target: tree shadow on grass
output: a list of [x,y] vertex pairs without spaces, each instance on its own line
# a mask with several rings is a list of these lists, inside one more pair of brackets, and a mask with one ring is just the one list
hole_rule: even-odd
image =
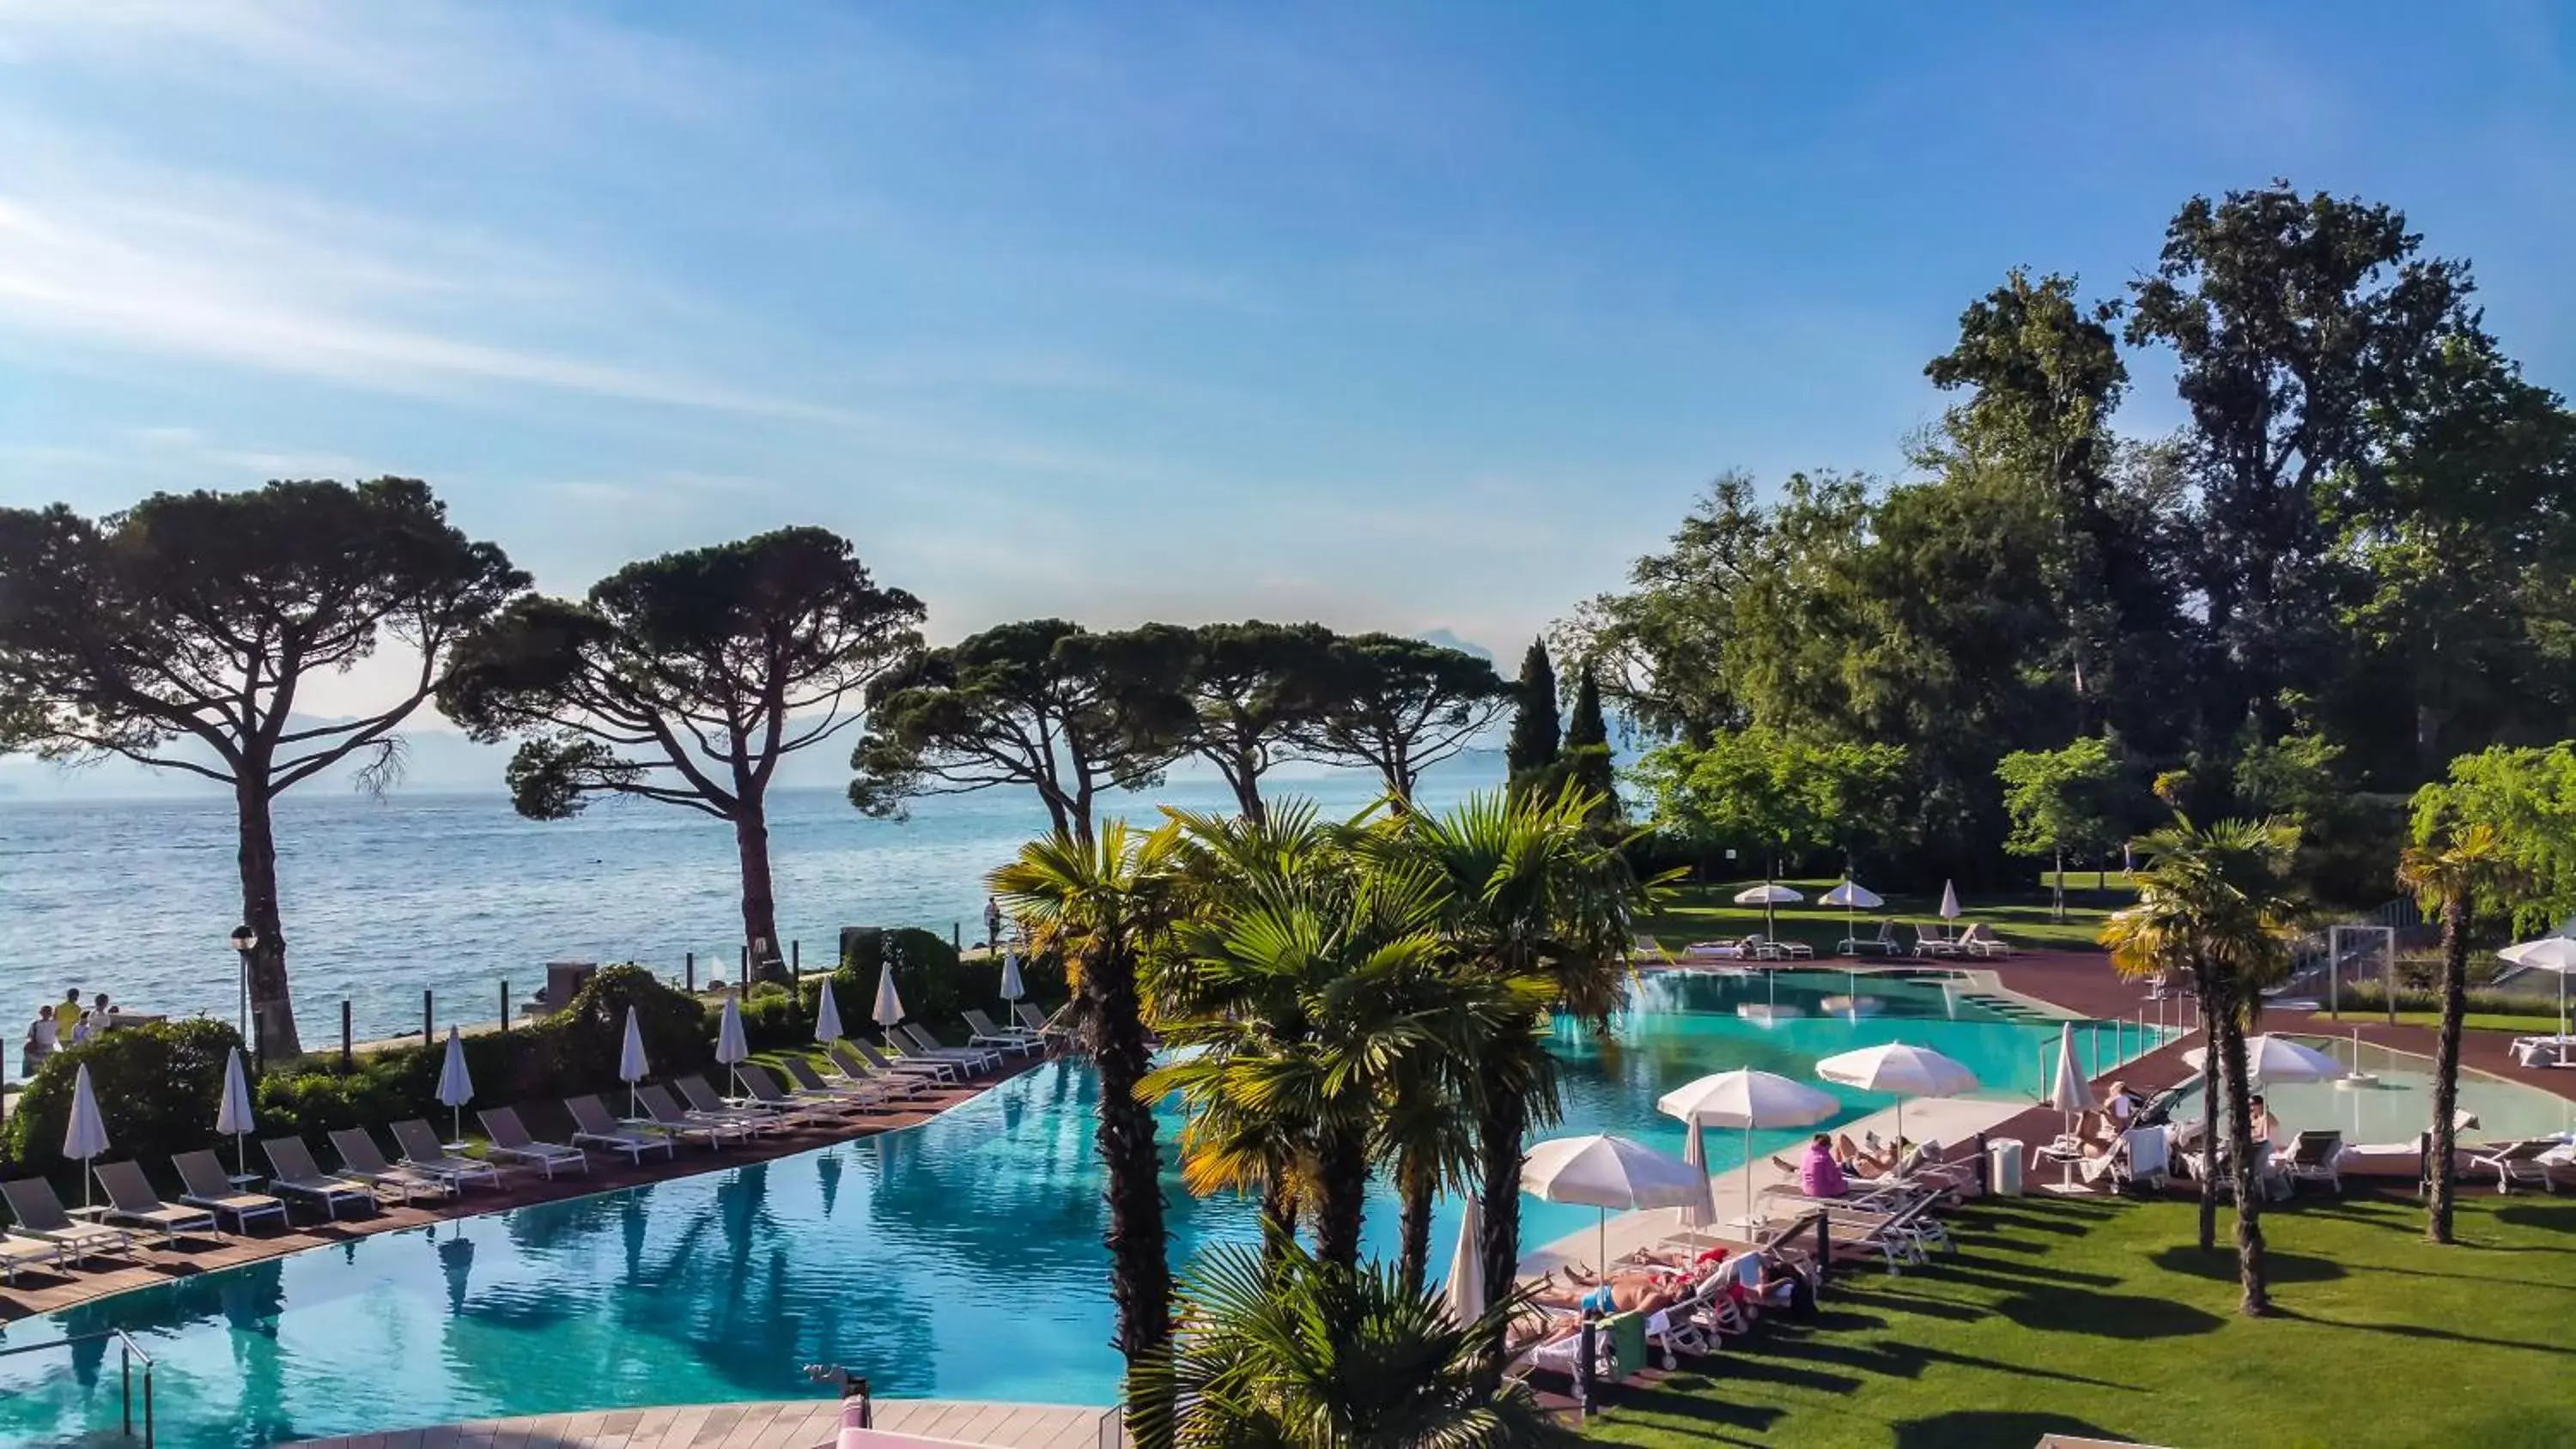
[[1961,1410],[1923,1418],[1900,1420],[1892,1424],[1896,1449],[1992,1449],[1996,1446],[2024,1446],[2034,1444],[2044,1435],[2055,1434],[2094,1438],[2114,1438],[2108,1429],[2063,1413],[1998,1410]]
[[2143,1295],[2065,1292],[2025,1295],[1997,1303],[1996,1312],[2019,1326],[2038,1332],[2067,1333],[2122,1340],[2139,1341],[2200,1335],[2216,1331],[2226,1321],[2203,1309],[2166,1298]]
[[[1777,1406],[1739,1403],[1721,1396],[1722,1388],[1710,1376],[1697,1374],[1677,1374],[1651,1386],[1625,1386],[1606,1397],[1604,1407],[1612,1420],[1684,1433],[1693,1438],[1739,1444],[1757,1443],[1788,1410]],[[1751,1438],[1738,1438],[1721,1431],[1742,1430]]]
[[2407,1338],[2444,1341],[2576,1358],[2576,1348],[2563,1344],[2491,1337],[2415,1324],[2387,1323],[2335,1318],[2283,1308],[2276,1305],[2273,1312],[2274,1317]]
[[[2151,1263],[2165,1271],[2211,1281],[2235,1282],[2239,1276],[2238,1258],[2231,1243],[2205,1253],[2191,1245],[2177,1245],[2160,1250],[2148,1256]],[[2316,1256],[2267,1250],[2265,1256],[2267,1282],[2277,1285],[2322,1282],[2347,1278],[2348,1270],[2338,1261]]]
[[[1848,1394],[1860,1389],[1865,1381],[1856,1375],[1808,1367],[1775,1354],[1754,1352],[1729,1353],[1722,1359],[1726,1377],[1733,1380],[1757,1381],[1830,1394]],[[1798,1345],[1796,1350],[1802,1358],[1813,1345]]]
[[2006,1292],[2024,1293],[2048,1288],[2095,1289],[2117,1286],[2122,1280],[2113,1276],[2074,1270],[2039,1262],[1985,1259],[1963,1253],[1939,1259],[1918,1272],[1926,1281],[1942,1281]]
[[[2531,1228],[2576,1234],[2576,1202],[2534,1202],[2526,1205],[2501,1206],[2493,1210],[2492,1215],[2497,1222],[2516,1227]],[[2522,1245],[2501,1245],[2501,1251],[2531,1251],[2557,1253],[2576,1251],[2576,1246]]]

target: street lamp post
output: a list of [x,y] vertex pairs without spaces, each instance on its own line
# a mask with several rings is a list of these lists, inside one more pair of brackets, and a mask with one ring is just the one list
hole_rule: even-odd
[[[250,991],[251,955],[260,941],[254,929],[245,924],[237,927],[230,935],[229,940],[239,959],[239,987],[240,1033],[246,1043],[250,1041]],[[260,1055],[254,1046],[254,1057]]]

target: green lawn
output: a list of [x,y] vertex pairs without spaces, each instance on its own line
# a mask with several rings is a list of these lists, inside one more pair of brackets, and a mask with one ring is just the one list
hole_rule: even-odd
[[1624,1390],[1591,1430],[1599,1441],[1664,1449],[1704,1443],[1790,1445],[1803,1449],[2023,1449],[2050,1432],[2132,1440],[2182,1449],[2293,1446],[2564,1446],[2576,1442],[2576,1200],[2472,1193],[2463,1200],[2460,1247],[2435,1248],[2420,1241],[2420,1210],[2393,1202],[2315,1200],[2265,1217],[2281,1316],[2261,1321],[2238,1317],[2232,1250],[2204,1255],[2195,1246],[2193,1204],[2023,1199],[1981,1204],[1958,1217],[1959,1253],[1893,1279],[1872,1270],[1845,1278],[1810,1325],[1777,1318],[1747,1342],[1653,1387]]
[[[2067,922],[2051,922],[2049,897],[2039,892],[2003,897],[1964,895],[1965,919],[1985,922],[2014,944],[2029,947],[2092,947],[2106,914],[2133,897],[2116,871],[2106,892],[2095,892],[2091,875],[2069,875]],[[1690,884],[1678,888],[1670,906],[1645,921],[1644,930],[1665,947],[1678,947],[1697,940],[1738,937],[1765,929],[1762,907],[1734,905],[1733,895],[1761,882],[1757,879],[1710,885]],[[1846,935],[1845,912],[1812,904],[1838,882],[1830,879],[1781,881],[1809,898],[1807,903],[1778,908],[1777,936],[1806,943],[1825,954]],[[1911,945],[1911,923],[1937,921],[1938,894],[1928,895],[1895,894],[1877,911],[1860,913],[1862,935],[1870,935],[1881,916],[1897,920],[1899,939]]]
[[[2463,1017],[2467,1029],[2513,1033],[2517,1035],[2549,1035],[2557,1031],[2561,1021],[2553,1009],[2529,1013],[2508,1013],[2470,1012]],[[2438,1028],[2441,1022],[2438,1012],[2400,1011],[2395,1018],[2398,1024]],[[2363,1023],[2380,1023],[2389,1020],[2384,1013],[2346,1007],[2339,1019]],[[2336,1020],[2321,1013],[2318,1020]]]

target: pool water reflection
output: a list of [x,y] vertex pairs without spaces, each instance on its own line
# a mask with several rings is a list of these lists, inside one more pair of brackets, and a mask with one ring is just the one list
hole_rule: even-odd
[[[1090,1115],[1097,1079],[1081,1067],[1052,1063],[1014,1080],[918,1129],[664,1183],[370,1238],[169,1283],[11,1327],[12,1345],[123,1327],[155,1357],[162,1442],[182,1446],[260,1446],[291,1438],[502,1415],[658,1403],[803,1397],[805,1363],[841,1363],[888,1395],[1106,1404],[1117,1383]],[[1770,996],[1759,979],[1662,976],[1645,981],[1605,1042],[1562,1029],[1566,1120],[1550,1132],[1619,1130],[1679,1152],[1681,1129],[1652,1110],[1656,1095],[1703,1072],[1750,1065],[1805,1078],[1818,1056],[1900,1038],[1962,1059],[1997,1094],[2031,1097],[2056,1028],[2007,1021],[1929,983],[1861,978],[1876,1012],[1753,1023],[1735,1008]],[[114,1426],[118,1377],[103,1345],[0,1361],[0,1444]],[[1249,1203],[1191,1199],[1170,1179],[1175,1262],[1207,1243],[1255,1235]],[[1784,974],[1777,999],[1813,1012],[1847,988],[1841,972]],[[1534,1246],[1590,1223],[1590,1210],[1524,1202],[1526,1240]],[[1370,1251],[1393,1251],[1392,1200],[1372,1203]],[[1709,1134],[1714,1169],[1740,1160],[1739,1134]],[[1837,1089],[1855,1118],[1887,1100]],[[1437,1227],[1443,1263],[1457,1218],[1445,1203]],[[1755,1150],[1778,1151],[1798,1134],[1758,1135]]]

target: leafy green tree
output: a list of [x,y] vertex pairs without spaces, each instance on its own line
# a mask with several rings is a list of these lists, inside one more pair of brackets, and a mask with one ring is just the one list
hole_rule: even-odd
[[1758,727],[1717,736],[1702,748],[1674,743],[1650,752],[1637,766],[1637,776],[1653,800],[1657,825],[1705,849],[1725,845],[1751,848],[1763,859],[1765,880],[1775,878],[1784,862],[1838,844],[1850,848],[1885,826],[1872,823],[1877,805],[1896,788],[1906,769],[1905,752],[1896,746],[1820,743]]
[[2285,181],[2267,187],[2189,200],[2170,222],[2158,271],[2135,284],[2127,340],[2172,348],[2180,394],[2191,420],[2188,444],[2201,485],[2204,544],[2197,582],[2211,650],[2203,659],[2209,677],[2222,681],[2205,736],[2223,740],[2247,714],[2261,715],[2286,687],[2307,687],[2326,674],[2333,649],[2328,559],[2332,541],[2320,502],[2346,473],[2374,474],[2387,461],[2370,425],[2375,409],[2403,408],[2424,385],[2449,339],[2474,330],[2465,265],[2420,255],[2421,240],[2389,206],[2295,191]]
[[2451,760],[2447,780],[2418,792],[2413,805],[2413,833],[2421,840],[2432,839],[2452,821],[2476,822],[2492,828],[2511,863],[2517,889],[2510,904],[2514,929],[2525,934],[2549,931],[2576,914],[2576,741],[2563,741],[2545,748],[2496,746]]
[[1441,1298],[1374,1264],[1354,1271],[1308,1257],[1294,1247],[1285,1265],[1268,1265],[1238,1247],[1221,1246],[1204,1253],[1183,1280],[1183,1327],[1170,1353],[1147,1377],[1146,1394],[1176,1423],[1177,1443],[1191,1449],[1519,1449],[1565,1440],[1524,1383],[1504,1380],[1497,1349],[1523,1299],[1507,1293],[1476,1323],[1458,1324]]
[[[249,962],[254,1044],[265,1058],[298,1055],[272,809],[283,791],[352,760],[362,785],[380,789],[401,771],[400,726],[447,678],[457,640],[528,585],[496,545],[468,540],[424,482],[386,477],[363,483],[277,482],[252,492],[153,495],[121,514],[93,522],[64,507],[0,510],[0,747],[72,762],[116,756],[218,782],[235,800],[243,921],[258,937]],[[387,705],[355,719],[320,721],[294,713],[305,681],[349,669],[390,639],[412,655]]]
[[1555,672],[1544,641],[1534,640],[1525,653],[1516,688],[1516,711],[1506,749],[1506,764],[1510,777],[1517,780],[1557,762],[1563,734]]
[[1338,639],[1332,647],[1325,672],[1324,706],[1317,718],[1295,731],[1297,744],[1311,757],[1376,770],[1394,800],[1408,807],[1421,772],[1464,751],[1509,705],[1512,691],[1484,658],[1409,637],[1375,633]]
[[1639,558],[1630,569],[1628,592],[1601,594],[1585,602],[1552,631],[1551,643],[1557,656],[1587,660],[1600,674],[1600,686],[1622,709],[1623,717],[1651,737],[1696,742],[1745,722],[1745,712],[1727,682],[1734,677],[1729,646],[1740,638],[1737,604],[1748,601],[1761,570],[1776,555],[1774,515],[1759,502],[1756,482],[1749,473],[1729,472],[1718,477],[1673,535],[1668,550]]
[[[2109,917],[2100,936],[2118,971],[2133,977],[2160,977],[2179,971],[2191,978],[2201,1004],[2203,1052],[2204,1143],[2216,1142],[2215,1105],[2223,1101],[2236,1219],[2242,1313],[2260,1317],[2271,1312],[2251,1126],[2246,1042],[2248,1023],[2260,1012],[2262,990],[2287,976],[2298,908],[2283,888],[2297,834],[2292,827],[2277,821],[2222,820],[2205,829],[2178,815],[2173,824],[2136,842],[2147,862],[2133,871],[2139,900]],[[2199,1246],[2210,1251],[2215,1237],[2215,1174],[2203,1173]]]
[[1064,832],[1024,845],[1017,857],[988,876],[990,888],[1029,930],[1034,954],[1061,958],[1074,988],[1078,1040],[1101,1076],[1096,1135],[1105,1176],[1112,1297],[1118,1311],[1117,1345],[1128,1366],[1128,1432],[1135,1443],[1155,1449],[1172,1444],[1172,1405],[1145,1390],[1150,1367],[1165,1357],[1173,1329],[1172,1282],[1153,1102],[1138,1093],[1153,1064],[1140,984],[1147,957],[1166,948],[1183,903],[1178,827],[1142,833],[1113,818],[1086,839]]
[[2396,877],[2441,924],[2443,961],[2440,1023],[2436,1054],[2429,1157],[2432,1167],[2427,1184],[2427,1240],[2440,1245],[2453,1243],[2455,1122],[2461,1037],[2467,1006],[2468,932],[2473,911],[2493,908],[2520,881],[2510,846],[2491,824],[2461,817],[2461,799],[2443,784],[2427,785],[2416,797],[2415,841],[2400,857]]
[[1256,620],[1238,624],[1213,624],[1187,630],[1167,625],[1148,625],[1137,632],[1143,662],[1184,661],[1174,680],[1194,719],[1184,732],[1187,749],[1215,767],[1234,793],[1243,815],[1258,821],[1265,813],[1260,781],[1277,764],[1296,757],[1298,734],[1318,722],[1325,703],[1334,634],[1317,624],[1275,625]]
[[2088,735],[2056,751],[2019,751],[2005,755],[1996,768],[2014,830],[2006,845],[2015,854],[2053,858],[2053,920],[2065,920],[2064,878],[2068,853],[2080,855],[2105,851],[2111,843],[2112,819],[2108,794],[2119,773],[2107,739]]
[[765,798],[783,757],[826,741],[855,722],[861,692],[918,650],[923,607],[911,594],[877,586],[847,540],[820,528],[791,528],[630,564],[592,586],[582,601],[526,598],[488,621],[458,646],[456,667],[439,691],[440,708],[481,740],[525,736],[507,771],[514,806],[532,820],[570,819],[600,795],[623,795],[692,809],[732,825],[739,863],[744,941],[758,969],[781,975]]
[[1193,715],[1178,685],[1188,667],[1188,639],[1174,631],[1097,635],[1067,620],[1043,619],[996,626],[945,648],[928,651],[877,681],[868,693],[868,730],[853,751],[849,799],[864,814],[900,819],[910,798],[1013,786],[1029,787],[1040,797],[1055,831],[1086,842],[1092,838],[1102,791],[1151,788],[1188,746]]

